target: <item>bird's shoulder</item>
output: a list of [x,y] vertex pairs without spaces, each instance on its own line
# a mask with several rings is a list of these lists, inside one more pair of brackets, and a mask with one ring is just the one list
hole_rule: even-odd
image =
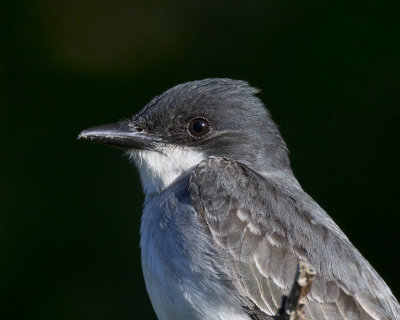
[[297,265],[300,259],[309,263],[317,270],[317,277],[310,294],[307,309],[308,316],[312,319],[393,319],[399,316],[399,305],[384,282],[327,214],[296,184],[276,176],[270,176],[256,172],[242,163],[224,158],[213,157],[201,162],[190,175],[189,190],[192,203],[198,216],[216,243],[230,257],[224,259],[226,272],[241,294],[250,298],[252,303],[268,314],[274,314],[281,303],[281,295],[286,294],[292,283]]

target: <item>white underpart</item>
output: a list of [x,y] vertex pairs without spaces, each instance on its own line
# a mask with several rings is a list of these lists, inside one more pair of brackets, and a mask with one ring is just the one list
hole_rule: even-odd
[[172,183],[183,173],[194,167],[199,163],[206,158],[203,153],[190,148],[166,146],[161,146],[158,151],[140,150],[133,150],[129,151],[131,157],[135,162],[138,168],[145,194],[150,195],[154,193],[158,193],[166,189]]

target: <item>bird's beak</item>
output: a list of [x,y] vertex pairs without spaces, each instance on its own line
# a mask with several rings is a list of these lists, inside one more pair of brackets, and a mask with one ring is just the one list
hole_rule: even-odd
[[101,143],[112,146],[127,149],[144,149],[149,150],[153,149],[154,144],[160,139],[147,133],[141,128],[135,125],[134,121],[128,120],[124,120],[115,123],[98,126],[84,130],[78,135],[77,139],[82,139],[100,142]]

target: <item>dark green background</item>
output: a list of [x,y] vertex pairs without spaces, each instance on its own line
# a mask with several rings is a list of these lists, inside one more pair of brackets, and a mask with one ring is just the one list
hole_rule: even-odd
[[142,194],[137,173],[120,151],[76,140],[77,134],[84,128],[130,116],[146,104],[153,96],[178,83],[208,77],[229,77],[247,80],[264,91],[261,97],[268,106],[290,148],[294,171],[301,184],[334,219],[387,282],[396,295],[400,296],[399,185],[399,111],[400,65],[398,8],[385,1],[146,1],[42,1],[10,1],[1,11],[4,35],[0,55],[0,127],[1,141],[0,166],[0,319],[155,319],[142,279],[139,252],[139,230]]

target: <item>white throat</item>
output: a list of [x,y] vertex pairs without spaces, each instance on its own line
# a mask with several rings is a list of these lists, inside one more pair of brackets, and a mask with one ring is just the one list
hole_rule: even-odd
[[194,167],[199,163],[206,158],[204,154],[193,149],[181,147],[164,146],[160,151],[136,150],[129,151],[130,156],[137,165],[145,194],[148,196],[154,193],[158,193],[164,190],[182,174]]

